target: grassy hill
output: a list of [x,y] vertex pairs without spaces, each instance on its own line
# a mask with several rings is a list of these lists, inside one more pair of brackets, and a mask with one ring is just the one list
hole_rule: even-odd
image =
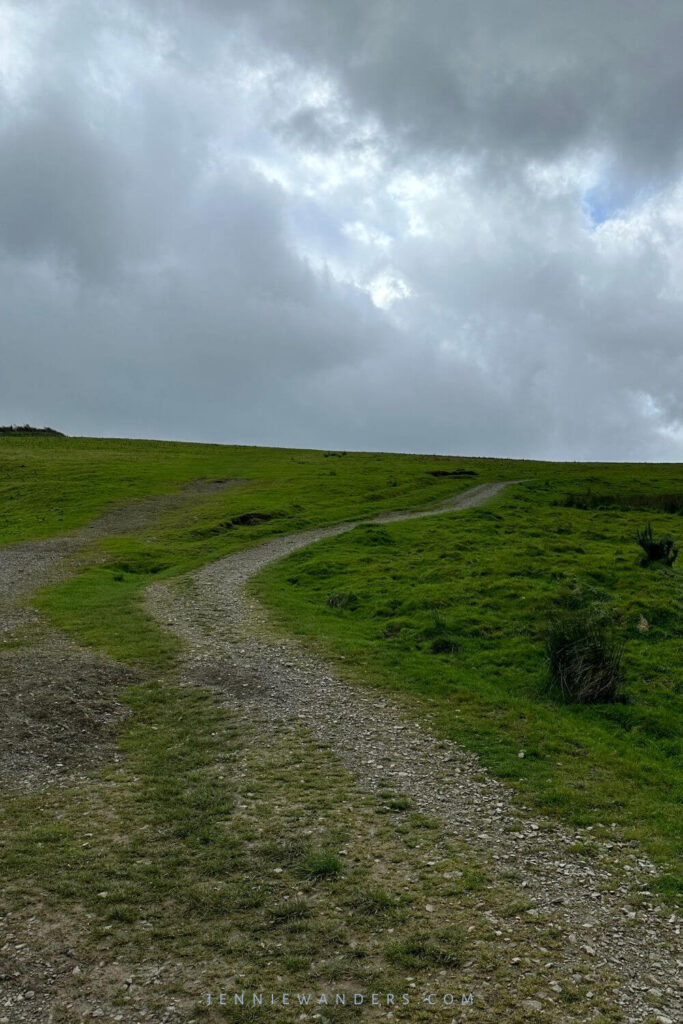
[[[13,705],[3,733],[14,750],[38,741],[48,772],[17,790],[7,780],[0,817],[0,927],[13,938],[5,946],[8,1005],[22,1007],[28,990],[36,1020],[54,1011],[65,1024],[101,1010],[117,1020],[159,1019],[261,1020],[266,1012],[205,1005],[205,992],[234,988],[296,991],[296,987],[375,991],[475,991],[481,1021],[535,1022],[540,1005],[551,1024],[583,1021],[589,997],[597,1020],[622,1021],[609,971],[595,968],[589,946],[574,947],[554,912],[537,916],[526,862],[501,864],[494,849],[472,849],[465,837],[411,806],[397,779],[377,794],[360,787],[329,746],[318,743],[300,722],[253,721],[207,685],[178,685],[181,644],[145,612],[144,590],[152,581],[180,579],[188,570],[280,534],[430,505],[483,482],[516,481],[485,506],[409,521],[362,525],[275,562],[251,582],[275,624],[332,660],[351,685],[388,692],[434,735],[455,740],[516,791],[522,817],[547,816],[583,829],[569,853],[579,873],[608,872],[607,893],[622,885],[643,847],[660,867],[659,878],[627,896],[633,917],[660,912],[681,887],[681,573],[678,562],[644,561],[635,534],[650,522],[655,537],[683,538],[681,466],[560,464],[488,459],[310,451],[11,434],[0,436],[0,547],[38,540],[38,547],[8,563],[31,572],[33,550],[70,558],[58,581],[27,598],[47,619],[10,610],[0,635],[0,693]],[[547,687],[547,624],[564,616],[588,616],[622,653],[623,695],[617,702],[571,703]],[[433,1020],[433,1008],[414,1003],[396,1019]],[[382,1017],[386,1009],[364,1007],[368,1020]],[[82,646],[62,642],[52,622]],[[74,535],[67,547],[47,539]],[[172,1000],[181,1017],[165,1017]],[[282,1019],[301,1019],[297,1006]]]
[[[366,527],[306,549],[266,570],[255,587],[278,621],[330,655],[343,655],[346,676],[400,693],[418,715],[428,713],[433,727],[478,752],[492,772],[514,785],[539,808],[581,824],[613,823],[671,868],[680,849],[681,687],[681,570],[655,563],[643,568],[634,538],[638,529],[651,521],[654,532],[683,538],[683,473],[679,465],[561,464],[507,460],[293,450],[42,436],[0,436],[0,542],[4,544],[69,532],[121,502],[180,491],[195,481],[236,481],[233,487],[210,494],[187,492],[187,500],[144,530],[91,542],[85,563],[74,577],[41,593],[37,604],[77,638],[131,664],[157,668],[170,665],[176,650],[142,608],[141,591],[152,580],[175,575],[276,534],[432,503],[483,481],[520,480],[489,506],[426,520]],[[624,646],[625,702],[586,706],[565,703],[543,689],[547,671],[543,644],[549,618],[569,608],[592,609]],[[661,885],[673,888],[675,876],[667,874]]]
[[[680,887],[682,726],[683,584],[680,572],[657,563],[644,567],[634,539],[644,513],[618,507],[596,511],[566,507],[565,489],[583,486],[564,466],[508,490],[487,506],[444,517],[362,528],[303,550],[266,569],[253,588],[281,625],[339,661],[346,678],[395,692],[419,716],[429,715],[431,728],[477,752],[494,775],[507,781],[537,810],[584,827],[615,829],[639,842],[672,871],[659,884],[673,893]],[[623,650],[623,697],[619,702],[569,703],[547,689],[546,638],[549,620],[585,613],[595,617]],[[590,475],[613,495],[637,487],[647,494],[667,485],[667,470],[642,469],[636,482],[628,469],[593,468]],[[681,515],[651,515],[655,532],[683,535]]]

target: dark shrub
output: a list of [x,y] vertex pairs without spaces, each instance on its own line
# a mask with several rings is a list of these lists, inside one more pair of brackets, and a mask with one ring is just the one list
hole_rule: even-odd
[[586,704],[620,702],[624,700],[622,692],[623,682],[621,667],[623,645],[613,640],[607,631],[604,622],[588,610],[580,610],[554,619],[549,626],[546,639],[546,654],[549,672],[548,689],[557,693],[566,701]]
[[437,477],[462,477],[469,476],[469,477],[478,475],[477,470],[465,469],[456,469],[454,470],[435,470],[427,471],[430,476]]
[[644,551],[643,566],[653,562],[664,562],[667,566],[671,566],[677,557],[678,549],[671,537],[664,537],[658,540],[654,540],[650,523],[636,534],[636,541]]
[[21,435],[28,434],[41,434],[53,436],[64,437],[64,434],[52,428],[47,427],[41,428],[33,427],[28,424],[21,426],[14,425],[4,426],[0,426],[0,434],[17,434]]
[[562,502],[555,502],[571,508],[594,510],[605,510],[616,509],[624,511],[647,510],[672,514],[683,514],[683,492],[678,492],[655,494],[632,493],[626,494],[603,493],[588,491],[567,494]]

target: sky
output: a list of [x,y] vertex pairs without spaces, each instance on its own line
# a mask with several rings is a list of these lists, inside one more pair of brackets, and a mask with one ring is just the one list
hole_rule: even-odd
[[0,422],[46,425],[77,435],[160,438],[242,444],[581,460],[680,461],[683,451],[683,8],[680,0],[112,0],[0,0]]

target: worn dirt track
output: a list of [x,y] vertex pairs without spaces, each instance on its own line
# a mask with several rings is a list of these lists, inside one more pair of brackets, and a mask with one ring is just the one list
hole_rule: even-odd
[[[356,524],[348,523],[280,537],[218,561],[192,574],[190,586],[155,585],[148,592],[148,607],[158,620],[186,640],[187,652],[179,672],[184,685],[210,686],[231,709],[276,728],[299,720],[353,772],[361,786],[376,791],[389,781],[409,797],[416,809],[437,817],[447,828],[467,836],[473,850],[493,858],[502,873],[514,869],[523,872],[523,893],[533,903],[528,913],[561,926],[566,937],[563,970],[578,970],[585,977],[610,978],[614,1002],[627,1022],[682,1021],[680,924],[649,890],[656,869],[634,844],[599,841],[599,856],[580,856],[572,847],[592,837],[590,830],[573,830],[534,817],[512,797],[511,791],[479,766],[476,756],[429,733],[429,720],[415,721],[390,697],[344,682],[330,665],[293,640],[273,634],[262,606],[245,592],[245,583],[263,567],[311,543],[352,530]],[[483,484],[426,511],[383,514],[371,522],[383,523],[453,512],[483,503],[501,491],[506,484]],[[596,1016],[587,1003],[585,1020]]]
[[57,537],[0,547],[0,777],[7,786],[31,789],[46,782],[72,783],[79,776],[80,768],[111,757],[113,740],[128,712],[117,699],[123,687],[135,680],[134,672],[111,659],[74,644],[70,637],[54,628],[26,600],[40,588],[66,579],[76,571],[84,547],[104,537],[137,532],[153,525],[165,513],[191,502],[198,495],[219,492],[243,481],[199,479],[186,485],[180,492],[141,499],[114,506],[73,533]]
[[[347,523],[280,537],[207,566],[178,583],[153,586],[148,593],[149,609],[165,627],[183,636],[188,648],[176,674],[184,685],[209,687],[232,712],[258,724],[262,743],[279,730],[285,735],[301,725],[351,771],[362,788],[377,792],[388,785],[411,799],[413,808],[438,820],[446,831],[465,838],[475,861],[479,855],[504,876],[520,878],[520,894],[531,905],[520,913],[538,922],[539,949],[537,965],[514,962],[514,930],[518,915],[501,922],[501,953],[519,973],[519,984],[536,992],[521,1005],[526,1019],[609,1021],[591,1002],[591,986],[608,990],[612,1007],[627,1024],[672,1024],[682,1019],[680,924],[649,890],[656,870],[635,844],[595,838],[589,830],[574,831],[535,817],[480,766],[475,755],[432,734],[429,715],[415,719],[393,698],[374,690],[348,685],[332,666],[296,641],[273,632],[264,609],[246,592],[245,583],[264,566],[304,546],[352,530],[356,524]],[[38,587],[68,574],[81,547],[99,536],[141,529],[179,501],[179,495],[116,509],[71,536],[0,549],[0,640],[33,630],[35,642],[15,648],[8,642],[0,660],[0,697],[4,698],[7,745],[0,731],[0,768],[11,785],[73,784],[79,780],[80,766],[117,755],[114,740],[123,712],[114,695],[131,677],[121,665],[71,644],[68,637],[50,629],[22,600]],[[448,513],[478,505],[499,493],[506,484],[483,484],[427,510],[381,514],[371,522],[384,523]],[[0,1015],[3,1024],[50,1019],[52,1001],[46,988],[31,1004],[8,996],[14,1017]],[[12,993],[35,987],[36,970],[23,943],[12,961]],[[549,964],[541,939],[548,922],[562,930],[564,953]],[[558,985],[567,977],[586,989],[585,1002],[563,1011]],[[518,985],[512,982],[505,995],[512,1019]],[[577,852],[574,844],[590,839],[594,852],[589,856]],[[480,1012],[472,1019],[494,1020]]]

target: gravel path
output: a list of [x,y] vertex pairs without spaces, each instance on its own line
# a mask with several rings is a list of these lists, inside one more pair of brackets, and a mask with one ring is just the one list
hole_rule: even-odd
[[25,600],[39,588],[67,579],[77,569],[81,550],[92,541],[105,537],[141,531],[157,522],[162,514],[192,501],[199,495],[215,493],[243,481],[198,479],[177,493],[146,498],[117,505],[70,535],[0,547],[0,778],[6,787],[33,789],[47,782],[68,785],[80,778],[83,766],[112,758],[114,738],[128,712],[117,699],[123,688],[136,678],[133,672],[113,660],[74,644],[70,637],[54,628]]
[[[338,755],[365,787],[376,791],[388,782],[410,797],[416,810],[438,817],[446,827],[467,836],[473,850],[492,856],[502,872],[517,872],[522,894],[532,905],[526,913],[558,924],[566,936],[564,967],[589,963],[584,980],[613,978],[614,1007],[619,1007],[625,1021],[670,1024],[683,1020],[681,973],[683,962],[679,922],[649,890],[656,869],[634,844],[594,839],[591,829],[574,831],[536,817],[513,800],[511,792],[479,766],[476,756],[430,734],[428,716],[419,723],[411,720],[393,699],[343,682],[329,665],[293,640],[272,635],[264,609],[245,592],[244,583],[264,566],[309,544],[349,531],[357,524],[348,523],[277,538],[214,563],[191,575],[191,586],[156,585],[148,590],[148,607],[163,625],[183,636],[188,649],[179,673],[186,684],[207,686],[224,695],[229,708],[272,723],[299,721]],[[424,512],[383,514],[372,521],[382,523],[439,514],[482,504],[507,485],[486,483]],[[572,848],[591,839],[599,854],[587,857]],[[586,1021],[596,1015],[587,1001]]]

